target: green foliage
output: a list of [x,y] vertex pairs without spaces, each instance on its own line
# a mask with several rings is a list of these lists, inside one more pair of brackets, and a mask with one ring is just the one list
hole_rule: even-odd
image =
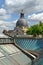
[[43,23],[40,22],[39,26],[38,24],[34,25],[29,28],[28,29],[26,33],[29,35],[41,35],[39,34],[43,35]]
[[30,29],[29,27],[26,33],[28,34],[32,34],[32,26]]

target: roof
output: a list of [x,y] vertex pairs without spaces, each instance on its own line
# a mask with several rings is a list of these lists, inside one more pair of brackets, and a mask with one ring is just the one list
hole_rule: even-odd
[[21,11],[20,18],[17,22],[16,24],[16,28],[18,26],[22,26],[20,27],[24,26],[27,27],[28,26],[27,22],[24,17],[24,13],[22,12]]
[[16,47],[12,44],[3,44],[5,45],[0,45],[0,65],[31,65],[32,62],[30,58],[28,57],[23,53]]
[[0,34],[0,38],[7,38],[9,37],[3,34]]
[[17,22],[16,24],[16,28],[18,26],[23,26],[27,27],[28,26],[26,20],[24,18],[20,18]]

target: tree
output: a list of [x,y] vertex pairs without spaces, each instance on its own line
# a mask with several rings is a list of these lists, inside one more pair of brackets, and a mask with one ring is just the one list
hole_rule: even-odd
[[28,29],[26,33],[29,35],[36,35],[34,36],[39,35],[41,35],[39,34],[43,35],[43,24],[41,22],[38,26],[38,24],[34,25],[29,28]]
[[26,33],[30,35],[32,34],[32,26],[30,29],[29,27]]

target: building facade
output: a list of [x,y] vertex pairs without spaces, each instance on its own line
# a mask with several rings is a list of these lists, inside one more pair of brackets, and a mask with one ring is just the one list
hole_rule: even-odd
[[14,35],[26,35],[26,30],[27,32],[28,26],[27,21],[25,19],[23,11],[22,11],[20,15],[20,17],[16,24],[16,28],[15,26],[14,30],[10,30],[8,31],[4,30],[3,32],[14,37]]

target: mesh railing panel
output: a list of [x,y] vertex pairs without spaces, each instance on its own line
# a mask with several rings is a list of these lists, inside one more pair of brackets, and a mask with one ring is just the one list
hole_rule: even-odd
[[40,48],[40,47],[43,48],[43,39],[22,39],[18,38],[20,39],[15,39],[16,44],[23,48],[23,49],[28,50],[34,50]]

